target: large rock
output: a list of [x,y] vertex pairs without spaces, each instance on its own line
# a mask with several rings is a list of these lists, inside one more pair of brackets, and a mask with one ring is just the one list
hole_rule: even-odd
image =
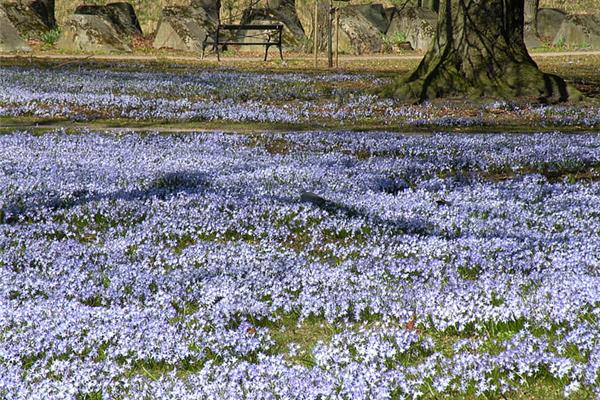
[[208,18],[214,21],[218,21],[220,17],[221,1],[219,0],[191,0],[190,5],[193,9],[200,9],[204,10]]
[[524,0],[524,41],[528,49],[529,48],[534,48],[541,47],[542,43],[538,35],[537,28],[537,17],[539,6],[539,0]]
[[565,18],[554,40],[554,45],[578,48],[585,48],[600,49],[600,15],[580,14],[582,15],[571,15]]
[[43,34],[47,32],[50,28],[32,7],[26,4],[18,3],[0,3],[0,9],[2,9],[5,16],[10,20],[13,27],[16,28],[20,36],[24,39],[30,39],[41,40]]
[[538,33],[541,39],[544,41],[552,43],[560,29],[563,22],[567,16],[567,14],[561,10],[550,8],[543,8],[538,10],[537,23]]
[[[283,21],[272,14],[270,10],[262,9],[253,9],[251,14],[245,15],[245,19],[244,24],[258,25],[281,24],[284,26],[282,40],[285,48],[301,49],[307,42],[303,31],[299,32],[294,25],[290,26]],[[252,30],[248,31],[241,30],[237,32],[232,32],[236,41],[243,42],[247,42],[266,41],[268,34],[272,32],[264,32]],[[264,46],[245,46],[243,49],[251,50],[264,49]]]
[[109,19],[103,16],[99,15],[74,14],[68,19],[63,27],[60,39],[57,44],[59,48],[76,51],[107,52],[123,51],[130,52],[131,48],[127,40],[115,28]]
[[118,2],[105,5],[82,5],[76,8],[75,14],[86,15],[97,15],[107,19],[120,34],[127,36],[142,35],[142,31],[134,9],[131,4],[124,2]]
[[434,37],[437,23],[437,13],[427,8],[415,7],[410,8],[406,8],[394,15],[389,28],[386,34],[388,41],[400,41],[403,39],[409,42],[414,50],[424,50],[428,49]]
[[27,51],[31,51],[30,47],[19,35],[19,33],[5,13],[4,10],[0,9],[0,52],[10,52]]
[[[243,24],[280,24],[284,25],[283,38],[284,45],[297,49],[301,48],[307,41],[306,35],[298,16],[296,10],[295,0],[275,0],[269,2],[269,7],[265,8],[252,8],[244,10],[240,23]],[[258,33],[254,31],[245,32],[241,31],[236,40],[244,41],[245,40],[251,40],[248,36],[253,36]]]
[[364,5],[358,5],[352,6],[357,12],[361,14],[384,35],[386,33],[390,25],[393,15],[393,8],[386,8],[381,4],[366,4]]
[[215,31],[218,21],[211,17],[207,11],[202,8],[188,6],[186,7],[168,7],[163,10],[161,19],[153,45],[156,49],[166,48],[184,51],[199,52],[202,50],[202,44],[207,35]]
[[368,6],[348,6],[341,9],[340,14],[340,47],[342,51],[357,54],[364,54],[380,52],[384,47],[383,33],[381,29],[385,29],[383,22],[379,21],[379,28],[373,21],[374,16],[364,12]]
[[55,16],[55,0],[27,0],[28,4],[27,5],[36,12],[39,17],[49,29],[55,29],[57,26]]
[[439,10],[440,4],[440,0],[423,0],[419,2],[421,7],[429,9],[437,13]]

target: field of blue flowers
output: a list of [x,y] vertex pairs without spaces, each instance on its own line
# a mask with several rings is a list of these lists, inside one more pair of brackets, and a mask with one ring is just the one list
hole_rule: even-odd
[[444,127],[458,127],[512,125],[533,125],[537,127],[566,127],[589,128],[600,127],[600,107],[596,104],[552,105],[518,105],[502,101],[466,107],[464,103],[439,106],[419,106],[403,104],[375,95],[377,88],[391,81],[391,77],[364,73],[330,73],[326,74],[258,72],[220,69],[216,70],[181,67],[179,71],[148,70],[142,66],[124,66],[116,64],[109,69],[87,64],[78,68],[0,65],[0,118],[32,117],[39,120],[58,119],[81,122],[109,120],[180,122],[215,121],[233,123],[260,123],[319,126],[327,125],[351,127],[356,124],[375,124],[393,129],[410,129],[433,126]]
[[[582,134],[408,136],[388,133],[187,134],[175,135],[56,131],[40,135],[20,131],[0,136],[0,399],[496,399],[500,398],[591,399],[600,396],[600,135]],[[0,92],[20,107],[47,101],[50,112],[72,112],[76,100],[81,107],[116,106],[131,95],[131,107],[117,109],[125,113],[157,110],[140,95],[126,94],[57,97],[49,83],[46,98],[37,100],[22,82],[21,91]],[[55,89],[77,91],[70,76],[62,80],[48,76],[21,78],[56,83]],[[115,89],[116,72],[103,77]],[[129,74],[129,85],[148,78]]]

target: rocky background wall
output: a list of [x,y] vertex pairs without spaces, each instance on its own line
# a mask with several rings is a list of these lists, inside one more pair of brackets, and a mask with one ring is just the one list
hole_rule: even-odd
[[[142,28],[145,33],[150,33],[155,31],[159,22],[162,8],[166,6],[170,6],[185,5],[189,4],[189,0],[131,0],[130,3],[134,6]],[[599,0],[541,0],[540,7],[549,8],[559,8],[569,13],[584,12],[591,10],[595,10],[599,8],[598,4]],[[69,15],[81,4],[106,4],[112,0],[56,0],[56,15],[59,25],[64,22]],[[313,0],[296,0],[297,8],[300,19],[306,30],[309,36],[312,28],[311,18],[313,5]],[[227,18],[229,9],[228,6],[231,5],[231,10],[234,16],[240,15],[241,11],[247,7],[251,0],[223,0],[222,17]],[[406,3],[410,6],[416,6],[419,0],[405,1],[407,0],[385,1],[355,1],[351,4],[372,3],[379,2],[386,6],[398,5],[402,5]]]
[[[219,22],[248,24],[283,23],[285,50],[311,50],[314,36],[314,0],[132,0],[125,2],[110,0],[56,0],[24,0],[0,0],[0,51],[19,51],[27,48],[32,41],[48,43],[49,34],[56,36],[60,32],[54,29],[57,25],[61,33],[56,46],[61,49],[88,52],[132,51],[137,48],[170,49],[199,52],[205,39],[211,44],[210,34]],[[354,0],[343,5],[340,12],[340,52],[352,54],[364,54],[395,51],[407,49],[426,50],[429,46],[436,28],[438,0]],[[525,33],[527,46],[536,47],[552,44],[558,47],[600,49],[600,14],[597,7],[600,0],[527,0]],[[318,25],[320,49],[326,48],[326,18],[329,1],[321,0]],[[256,40],[257,35],[268,35],[265,31],[237,32],[237,40]],[[562,11],[549,6],[561,7]],[[539,13],[535,13],[539,2]],[[56,20],[52,8],[56,10]]]
[[[133,5],[144,33],[150,33],[155,31],[161,16],[162,7],[169,6],[185,5],[189,4],[189,0],[127,0]],[[110,0],[56,0],[56,17],[59,25],[63,25],[67,19],[75,10],[80,4],[93,5],[100,5],[110,3]]]

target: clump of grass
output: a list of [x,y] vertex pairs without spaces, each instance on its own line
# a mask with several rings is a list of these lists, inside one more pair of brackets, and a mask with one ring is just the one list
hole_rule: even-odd
[[60,37],[61,33],[60,28],[56,28],[43,33],[42,32],[41,38],[42,42],[46,45],[50,46],[54,46],[58,41]]
[[[340,329],[326,321],[324,317],[320,316],[311,316],[300,322],[298,314],[292,312],[282,314],[279,320],[275,322],[269,321],[258,321],[258,325],[269,328],[269,333],[274,343],[272,350],[275,354],[279,353],[288,354],[287,359],[293,363],[309,367],[314,366],[314,362],[312,351],[315,346],[318,342],[328,342]],[[294,346],[296,349],[294,356],[289,354],[290,346]]]

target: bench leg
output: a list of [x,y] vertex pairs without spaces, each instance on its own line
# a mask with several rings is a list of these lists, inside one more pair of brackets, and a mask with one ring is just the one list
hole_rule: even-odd
[[264,61],[267,61],[268,56],[268,52],[270,45],[265,45],[265,52]]
[[281,45],[277,46],[279,47],[279,52],[281,61],[285,60],[284,59],[283,56],[282,47]]
[[220,53],[219,46],[217,43],[216,47],[217,59],[220,63],[221,60],[220,57]]

